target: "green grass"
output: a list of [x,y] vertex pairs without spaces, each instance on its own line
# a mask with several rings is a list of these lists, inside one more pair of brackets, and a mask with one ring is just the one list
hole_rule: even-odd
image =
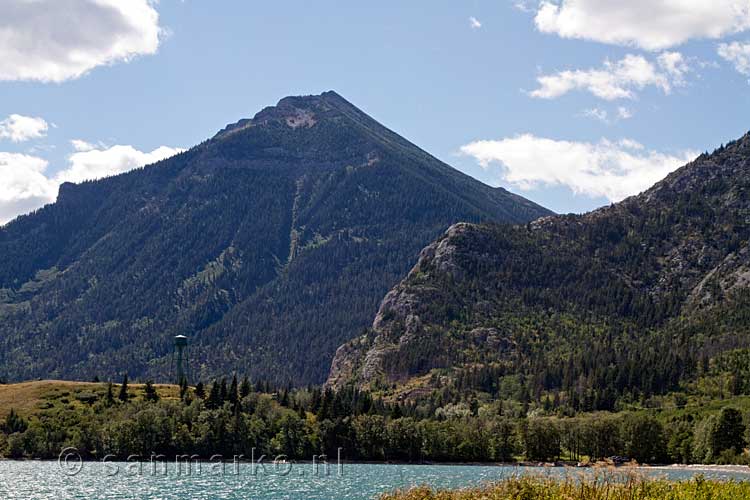
[[434,490],[427,487],[420,487],[381,496],[379,500],[731,500],[750,499],[750,482],[729,482],[709,481],[699,477],[691,481],[679,482],[646,479],[635,475],[624,478],[605,474],[600,477],[555,479],[527,477],[510,479],[482,487],[456,490]]
[[[55,409],[74,409],[85,405],[86,395],[95,395],[102,399],[106,394],[107,384],[101,383],[52,380],[42,380],[12,384],[0,385],[0,419],[4,419],[12,408],[22,416],[27,417],[38,415],[42,411],[49,411]],[[158,393],[162,398],[179,400],[179,387],[175,385],[167,385],[157,384]],[[143,392],[143,384],[131,383],[129,387],[130,397],[140,397]],[[115,383],[113,388],[115,397],[117,397],[120,385]]]

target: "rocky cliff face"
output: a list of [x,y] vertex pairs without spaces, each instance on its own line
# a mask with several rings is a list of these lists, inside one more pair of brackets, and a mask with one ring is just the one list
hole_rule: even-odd
[[[750,135],[706,155],[678,170],[647,191],[622,202],[579,216],[548,216],[522,226],[457,224],[421,252],[420,259],[407,277],[386,295],[368,333],[338,349],[327,383],[337,387],[351,382],[366,387],[384,386],[437,373],[455,376],[479,366],[503,366],[526,377],[565,356],[580,355],[595,334],[608,336],[601,349],[626,360],[628,351],[638,352],[638,343],[648,344],[660,335],[681,335],[698,316],[704,321],[707,311],[718,310],[729,316],[743,308],[736,300],[750,282],[748,240],[750,233]],[[724,349],[748,344],[750,340],[736,331],[722,330]],[[703,337],[690,346],[697,350]]]

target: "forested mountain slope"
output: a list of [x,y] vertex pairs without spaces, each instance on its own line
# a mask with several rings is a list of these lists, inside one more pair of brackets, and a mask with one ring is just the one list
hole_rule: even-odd
[[424,250],[409,276],[387,294],[369,332],[338,349],[328,383],[340,387],[349,383],[394,393],[407,398],[471,390],[527,401],[547,396],[577,409],[611,409],[618,398],[640,398],[677,389],[722,366],[733,392],[750,390],[746,348],[750,347],[750,303],[748,289],[750,282],[750,134],[679,169],[642,194],[583,215],[549,216],[524,225],[457,224]]
[[486,186],[444,164],[367,116],[333,91],[318,96],[290,97],[248,119],[229,126],[211,139],[179,155],[147,167],[101,181],[62,185],[57,202],[0,228],[0,377],[10,379],[111,377],[128,371],[131,377],[167,378],[173,334],[189,335],[191,366],[196,379],[235,371],[281,383],[323,382],[336,347],[367,327],[383,294],[409,271],[420,249],[457,221],[527,222],[550,212],[507,191]]

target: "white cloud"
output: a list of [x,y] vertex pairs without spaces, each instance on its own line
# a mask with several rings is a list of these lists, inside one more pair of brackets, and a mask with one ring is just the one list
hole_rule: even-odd
[[516,0],[514,3],[514,7],[519,11],[528,13],[533,12],[536,7],[537,2],[535,2],[532,0]]
[[44,119],[36,117],[30,117],[16,114],[12,114],[4,120],[0,121],[0,139],[9,139],[14,142],[22,142],[30,139],[39,138],[45,136],[49,126]]
[[154,54],[158,48],[162,31],[158,23],[158,14],[150,0],[3,0],[0,4],[0,80],[32,80],[48,82],[60,82],[79,77],[95,67],[122,61],[127,61],[139,55]]
[[587,109],[583,111],[583,115],[587,117],[592,118],[605,123],[609,124],[610,122],[607,111],[603,109],[597,108],[590,108],[592,109]]
[[679,52],[661,54],[657,60],[659,68],[642,56],[629,54],[619,61],[612,62],[606,59],[601,69],[569,70],[538,77],[539,88],[529,93],[533,98],[554,99],[574,90],[586,91],[603,100],[631,99],[635,98],[635,91],[650,86],[658,87],[666,94],[670,93],[673,85],[684,85],[684,74],[688,71],[687,65]]
[[40,207],[54,199],[57,191],[57,185],[45,176],[45,171],[49,162],[44,159],[23,154],[0,152],[0,224],[3,224],[18,215]]
[[90,151],[97,147],[88,142],[83,140],[78,139],[74,139],[70,141],[75,151],[79,152],[83,152]]
[[671,78],[673,84],[681,86],[685,84],[685,77],[688,72],[690,72],[690,68],[684,56],[680,52],[668,51],[660,54],[657,59],[659,65]]
[[634,114],[630,109],[624,106],[619,106],[617,109],[617,114],[619,119],[624,120],[626,120],[632,118]]
[[[42,158],[21,154],[0,152],[0,226],[19,215],[41,207],[56,200],[59,185],[63,182],[77,182],[110,176],[152,163],[176,154],[183,150],[162,146],[149,153],[139,151],[131,146],[114,146],[106,149],[89,149],[85,151],[78,151],[70,155],[68,168],[56,174],[47,174],[48,162]],[[92,146],[84,141],[78,141],[80,145]]]
[[608,110],[596,107],[583,110],[582,115],[586,117],[594,119],[603,123],[609,125],[622,120],[632,119],[633,113],[629,108],[622,106],[618,106],[611,114]]
[[750,29],[750,3],[745,0],[562,0],[557,2],[542,1],[537,10],[534,23],[541,32],[556,34],[564,38],[586,39],[604,43],[638,47],[646,50],[657,51],[680,45],[690,39],[699,38],[717,39],[727,35]]
[[649,150],[635,141],[626,139],[618,142],[602,140],[598,143],[564,141],[537,137],[530,133],[500,140],[475,141],[462,147],[460,152],[475,158],[483,168],[489,169],[494,162],[500,165],[500,175],[503,180],[525,190],[543,186],[566,186],[576,193],[596,197],[605,197],[613,202],[643,191],[677,168],[696,157],[698,153],[687,151],[674,156]]
[[482,25],[480,21],[476,18],[472,16],[469,18],[470,26],[473,29],[477,29],[482,27]]
[[[627,149],[640,150],[645,150],[645,146],[637,141],[625,138],[618,141],[617,144],[623,148]],[[604,141],[605,144],[609,144],[609,141]]]
[[737,71],[745,75],[750,75],[750,43],[741,43],[736,41],[731,43],[721,43],[718,48],[718,53],[720,57],[733,64]]

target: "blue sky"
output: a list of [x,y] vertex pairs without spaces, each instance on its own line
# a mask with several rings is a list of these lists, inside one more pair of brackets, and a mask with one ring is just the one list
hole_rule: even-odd
[[[186,0],[127,0],[10,0],[0,5],[0,25],[16,34],[0,44],[0,223],[53,199],[59,182],[111,175],[195,145],[229,123],[248,116],[288,95],[315,94],[332,88],[377,119],[451,165],[490,184],[503,186],[559,212],[582,212],[637,193],[698,153],[743,135],[749,127],[750,6],[746,0],[718,0],[679,8],[660,0],[565,0],[539,3],[498,0],[349,2],[324,0],[263,2]],[[46,15],[60,23],[45,22]]]

